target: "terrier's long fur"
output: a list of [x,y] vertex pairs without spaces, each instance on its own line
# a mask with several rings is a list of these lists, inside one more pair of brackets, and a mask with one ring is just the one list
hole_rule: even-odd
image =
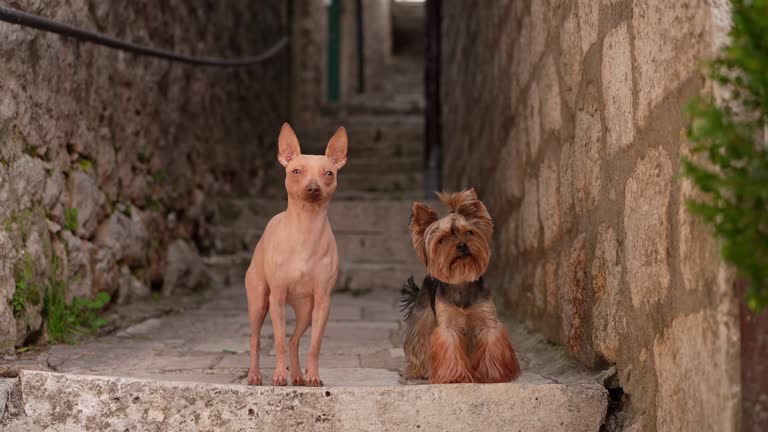
[[412,241],[420,261],[425,265],[428,274],[420,289],[411,277],[401,290],[401,308],[405,315],[403,343],[407,361],[405,378],[428,379],[430,383],[507,382],[516,379],[520,374],[520,367],[504,326],[498,319],[491,292],[482,279],[490,259],[490,242],[493,230],[493,222],[485,206],[478,198],[473,189],[451,194],[443,193],[437,195],[450,213],[442,218],[421,203],[414,203],[410,226]]
[[[345,164],[347,157],[347,133],[340,127],[330,140],[324,156],[302,155],[297,137],[287,123],[282,127],[278,142],[278,161],[285,167],[286,175],[285,183],[288,194],[287,210],[271,219],[256,247],[245,278],[251,333],[249,384],[259,386],[262,382],[259,365],[260,333],[266,314],[270,313],[274,333],[276,365],[272,381],[274,385],[286,385],[288,370],[285,342],[286,328],[286,303],[295,310],[296,324],[289,343],[291,380],[294,385],[322,386],[318,368],[320,347],[330,308],[330,293],[336,282],[339,264],[336,242],[327,217],[329,203],[337,185],[336,174]],[[299,364],[299,341],[311,323],[312,328],[307,370],[303,374]]]

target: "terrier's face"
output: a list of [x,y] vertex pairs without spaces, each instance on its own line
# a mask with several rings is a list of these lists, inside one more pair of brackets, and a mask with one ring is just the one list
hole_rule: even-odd
[[348,142],[346,131],[342,126],[338,129],[328,143],[325,155],[302,155],[297,137],[289,125],[285,123],[282,127],[278,142],[279,146],[278,160],[286,169],[285,185],[290,199],[294,199],[316,205],[329,201],[337,187],[337,172],[346,164]]
[[418,202],[414,204],[410,225],[412,240],[418,256],[430,275],[441,281],[451,284],[475,281],[486,271],[490,258],[490,242],[493,230],[493,222],[485,206],[478,198],[473,189],[451,194],[443,193],[438,194],[439,199],[451,212],[440,220],[434,211]]

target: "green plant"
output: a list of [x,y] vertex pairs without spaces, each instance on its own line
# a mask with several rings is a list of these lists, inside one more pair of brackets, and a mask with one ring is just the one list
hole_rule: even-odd
[[67,283],[59,278],[57,262],[54,257],[51,274],[46,287],[44,307],[44,315],[50,341],[71,343],[74,335],[97,330],[105,325],[107,321],[99,315],[99,311],[109,303],[110,297],[107,293],[99,292],[93,299],[81,298],[76,298],[70,303],[66,303]]
[[160,213],[162,213],[163,209],[162,203],[155,197],[151,197],[149,200],[147,208],[152,211]]
[[163,171],[158,171],[152,174],[152,179],[155,184],[159,184],[164,183],[167,179],[167,173]]
[[3,225],[6,231],[10,231],[14,229],[14,225],[25,225],[32,215],[34,211],[31,209],[25,209],[14,213],[8,218],[4,221]]
[[78,208],[68,208],[65,212],[65,217],[64,228],[72,232],[76,231],[79,226],[78,215]]
[[31,258],[26,255],[20,268],[17,272],[15,284],[15,291],[11,301],[14,315],[17,315],[24,311],[29,304],[37,305],[40,304],[39,286],[34,281],[34,271]]
[[92,168],[92,161],[84,158],[80,160],[80,165],[81,169],[85,172],[89,172]]
[[713,227],[718,238],[722,240],[722,255],[724,260],[733,265],[741,276],[749,280],[746,301],[752,311],[763,311],[768,305],[768,148],[766,142],[768,131],[768,0],[732,0],[731,10],[733,23],[729,41],[717,59],[711,63],[710,77],[730,91],[730,99],[720,102],[699,97],[688,106],[692,119],[686,136],[694,143],[693,154],[701,155],[705,162],[700,164],[690,158],[683,158],[683,175],[691,179],[705,195],[706,199],[688,201],[689,209]]

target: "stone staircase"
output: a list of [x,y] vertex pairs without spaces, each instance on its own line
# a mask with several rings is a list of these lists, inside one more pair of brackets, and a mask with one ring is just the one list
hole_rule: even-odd
[[[408,277],[424,275],[410,242],[408,223],[413,201],[424,198],[422,172],[422,122],[418,104],[408,97],[394,98],[380,97],[357,101],[307,127],[296,126],[303,152],[321,154],[336,125],[346,125],[350,139],[349,162],[339,175],[339,186],[329,211],[341,258],[341,271],[321,352],[320,369],[325,388],[245,386],[248,361],[249,327],[242,280],[253,250],[268,220],[286,207],[282,184],[283,172],[275,160],[271,178],[277,180],[263,197],[219,198],[208,226],[209,239],[204,260],[209,269],[212,287],[197,301],[137,321],[125,329],[75,345],[57,345],[0,364],[0,391],[0,430],[12,432],[45,430],[68,431],[285,431],[302,430],[325,431],[599,431],[606,415],[609,395],[603,384],[613,371],[587,371],[545,340],[510,322],[509,329],[524,375],[514,383],[437,385],[403,381],[398,373],[405,361],[399,338],[402,317],[398,308],[398,289]],[[262,329],[262,373],[269,381],[275,361],[270,321]],[[302,360],[309,346],[309,333],[301,341]],[[289,332],[294,318],[288,308]]]

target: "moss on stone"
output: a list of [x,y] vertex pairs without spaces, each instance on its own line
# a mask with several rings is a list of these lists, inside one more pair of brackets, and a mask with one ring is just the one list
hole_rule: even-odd
[[40,286],[36,282],[34,276],[34,270],[30,256],[25,256],[16,273],[15,280],[15,291],[13,296],[11,302],[13,308],[14,316],[17,316],[26,310],[29,304],[38,306],[41,302],[40,293]]

